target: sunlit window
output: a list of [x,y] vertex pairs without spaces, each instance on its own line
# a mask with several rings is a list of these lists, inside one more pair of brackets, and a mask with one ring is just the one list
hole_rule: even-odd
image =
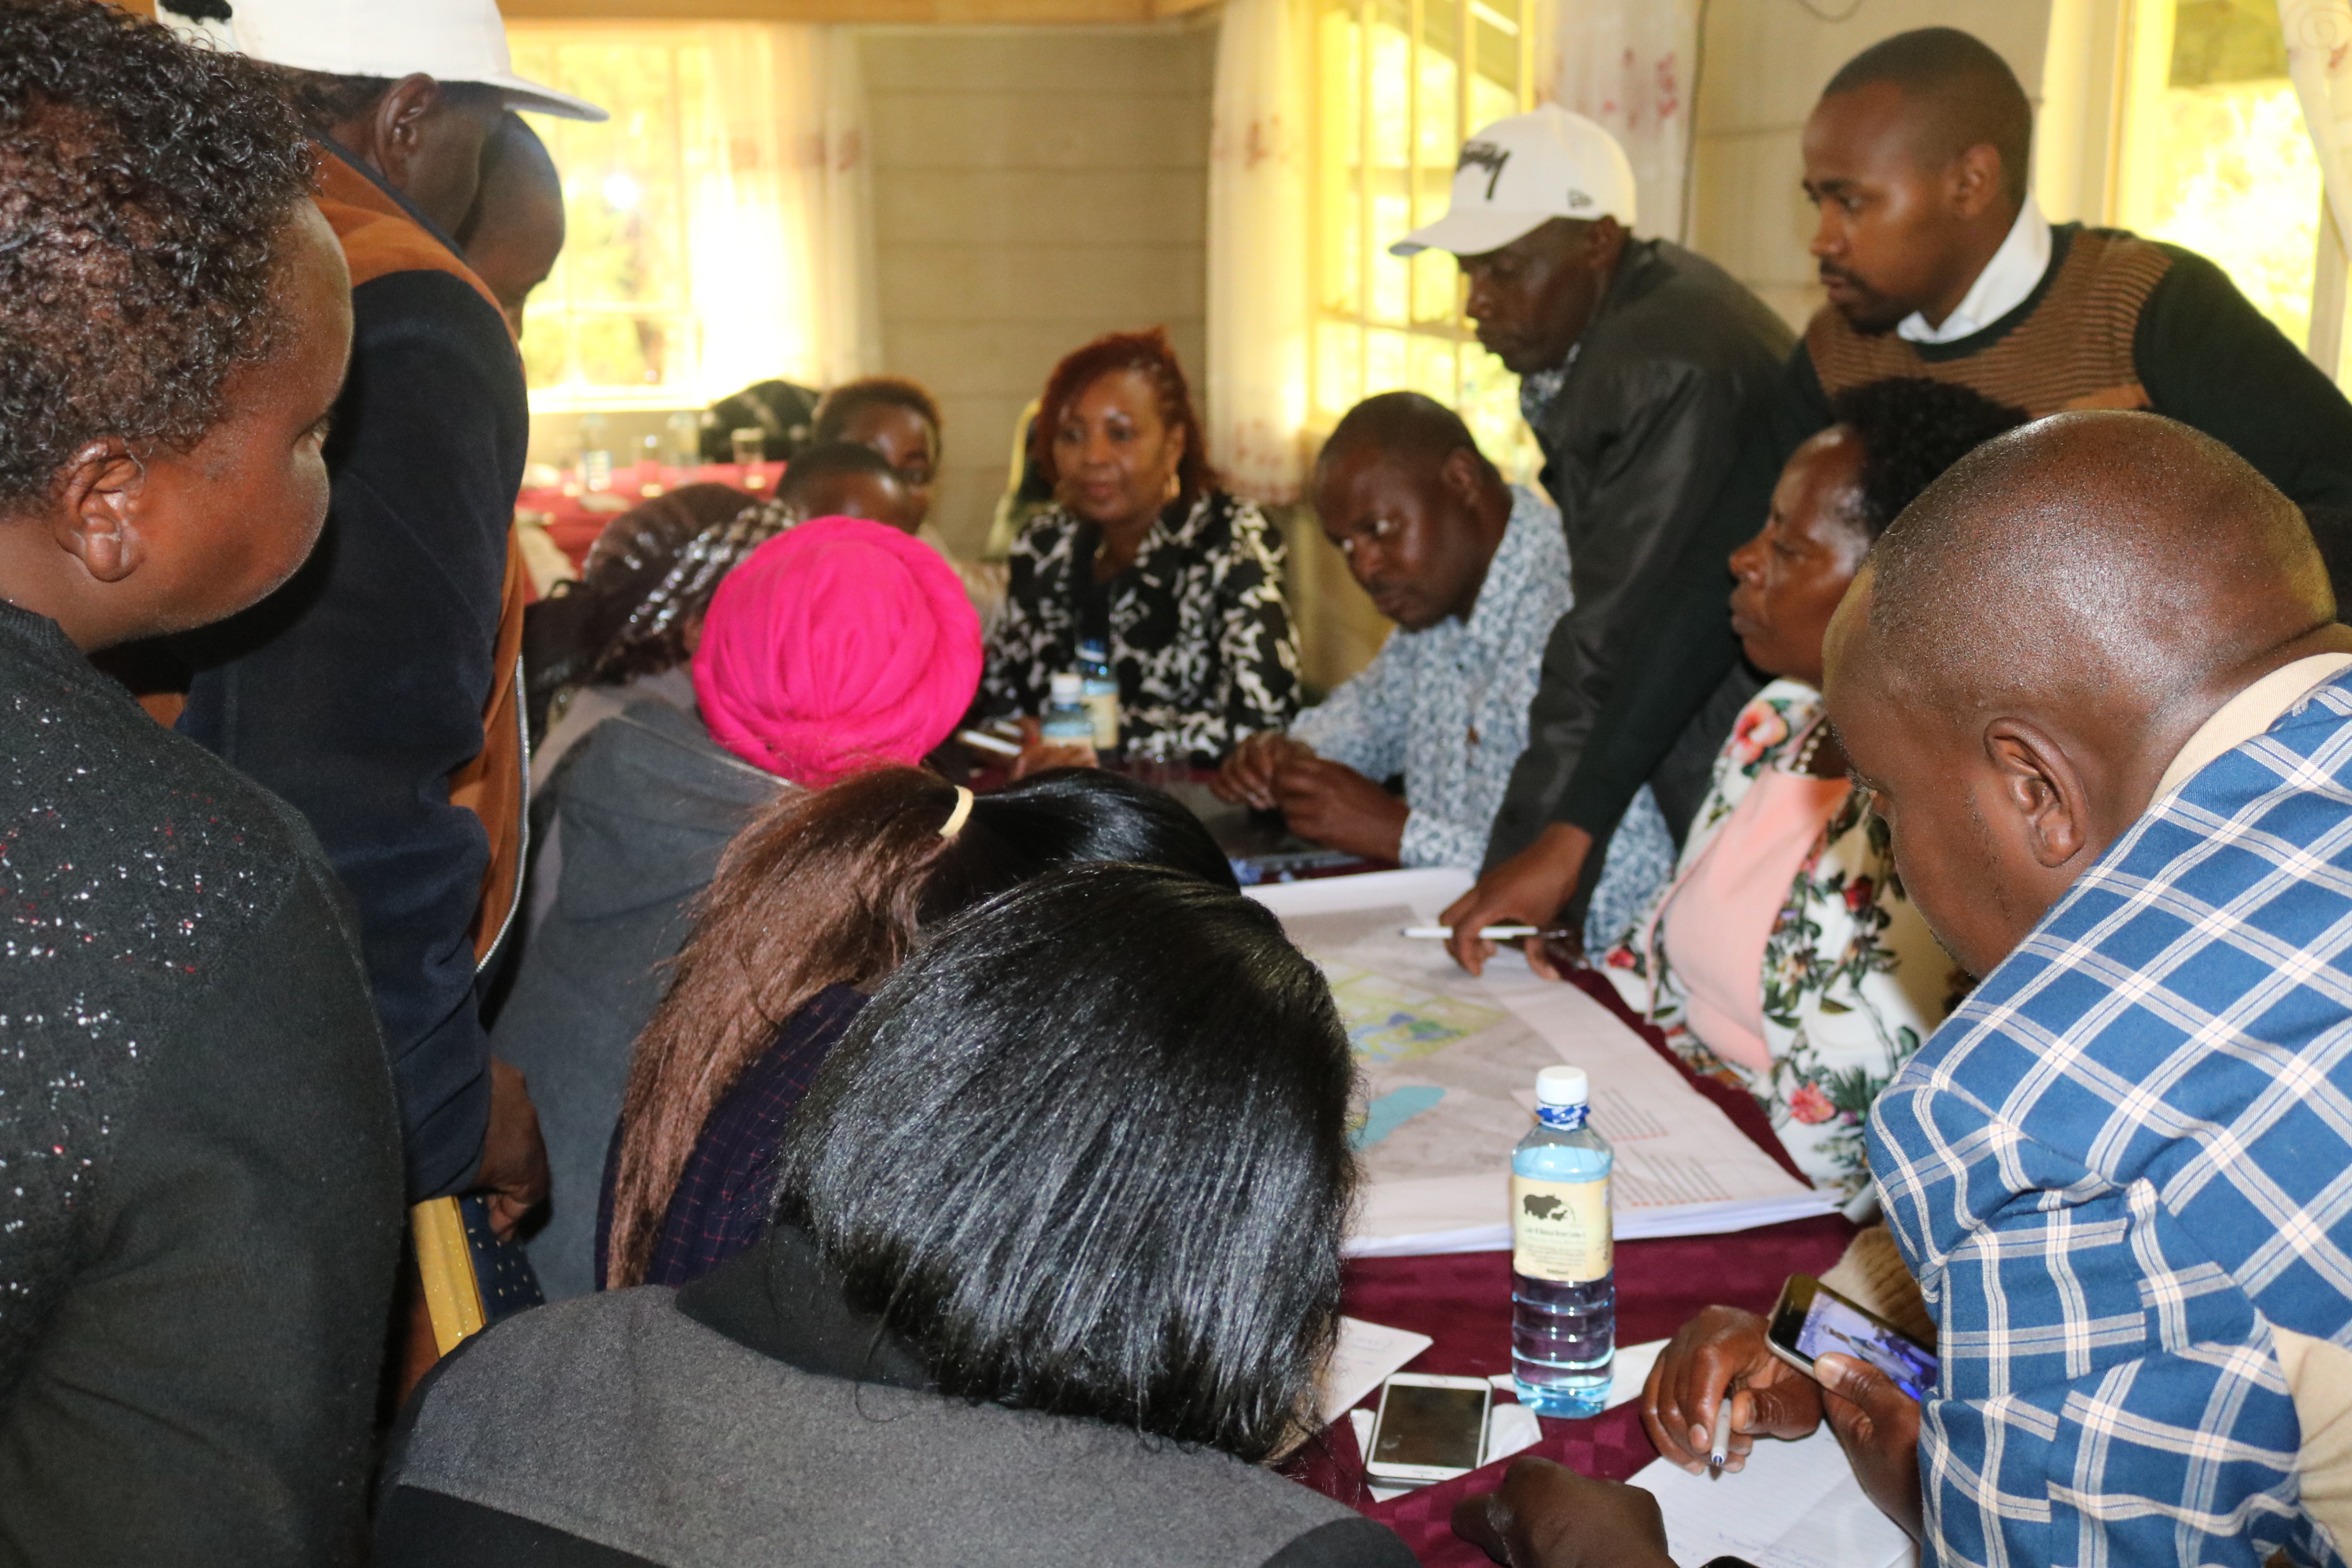
[[709,45],[690,32],[550,27],[516,23],[509,31],[518,73],[607,107],[612,118],[603,124],[533,117],[563,176],[568,234],[561,260],[526,308],[523,352],[534,407],[667,406],[705,401],[702,342],[688,256],[688,195],[706,171],[712,126]]
[[2317,162],[2291,83],[2275,0],[2153,0],[2135,7],[2134,64],[2117,216],[2125,227],[2194,249],[2221,265],[2250,300],[2301,347],[2308,335],[2322,186]]
[[1462,311],[1464,292],[1454,258],[1433,249],[1407,261],[1389,256],[1387,246],[1445,211],[1457,153],[1470,129],[1534,106],[1530,24],[1534,0],[1326,0],[1318,12],[1316,34],[1318,131],[1314,396],[1318,422],[1326,427],[1365,395],[1416,389],[1460,410],[1488,455],[1517,479],[1530,479],[1541,461],[1517,410],[1517,380],[1476,343]]

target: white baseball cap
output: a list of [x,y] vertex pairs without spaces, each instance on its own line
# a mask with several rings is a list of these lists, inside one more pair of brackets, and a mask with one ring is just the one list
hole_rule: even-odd
[[1636,221],[1635,184],[1628,159],[1616,140],[1597,122],[1555,106],[1496,121],[1476,132],[1460,151],[1447,214],[1391,246],[1391,254],[1407,258],[1432,247],[1464,256],[1480,255],[1511,243],[1555,216],[1589,220],[1611,215],[1629,229]]
[[395,79],[420,72],[441,81],[486,84],[499,89],[510,109],[594,122],[608,119],[605,109],[514,75],[504,25],[495,0],[159,0],[157,17],[175,31],[269,63],[324,74]]

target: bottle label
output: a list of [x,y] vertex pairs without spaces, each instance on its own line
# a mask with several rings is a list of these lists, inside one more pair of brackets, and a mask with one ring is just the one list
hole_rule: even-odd
[[1614,1268],[1610,1183],[1607,1178],[1583,1182],[1555,1182],[1513,1174],[1511,1184],[1515,1271],[1522,1276],[1563,1283],[1584,1283],[1606,1278]]
[[1083,700],[1091,718],[1094,743],[1099,751],[1108,752],[1117,748],[1119,740],[1120,705],[1118,689],[1113,687],[1106,689],[1087,691]]

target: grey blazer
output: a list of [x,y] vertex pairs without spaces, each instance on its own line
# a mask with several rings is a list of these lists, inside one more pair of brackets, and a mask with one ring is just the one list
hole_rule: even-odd
[[618,1116],[634,1045],[661,996],[667,965],[690,931],[689,906],[712,880],[724,847],[789,784],[718,747],[693,712],[646,696],[595,727],[566,757],[541,791],[534,814],[551,815],[551,829],[532,869],[535,903],[553,882],[552,904],[526,934],[514,986],[490,1032],[493,1052],[525,1073],[547,1144],[552,1182],[547,1223],[526,1245],[551,1300],[592,1290],[597,1208],[607,1147]]
[[851,1308],[804,1234],[786,1226],[682,1291],[647,1286],[527,1311],[470,1342],[421,1388],[395,1440],[377,1531],[376,1568],[467,1568],[527,1561],[544,1568],[761,1568],[808,1562],[835,1568],[1410,1568],[1415,1559],[1394,1533],[1318,1493],[1220,1452],[1181,1446],[1096,1421],[971,1403],[936,1394],[912,1349]]

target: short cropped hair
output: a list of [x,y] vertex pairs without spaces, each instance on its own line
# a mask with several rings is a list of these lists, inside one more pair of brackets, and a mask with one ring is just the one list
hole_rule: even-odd
[[1952,158],[1974,144],[1990,143],[2002,158],[2004,189],[2012,201],[2021,203],[2027,192],[2032,129],[2031,102],[2012,69],[1996,51],[1970,34],[1949,26],[1933,26],[1899,33],[1863,50],[1833,75],[1822,94],[1823,98],[1880,83],[1891,83],[1926,108],[1928,148],[1936,156]]
[[1189,876],[1129,865],[1054,870],[947,922],[881,987],[826,1062],[784,1135],[777,1216],[813,1234],[856,1310],[877,1314],[914,1349],[945,1394],[1076,1416],[1262,1461],[1312,1421],[1317,1375],[1336,1338],[1342,1238],[1354,1179],[1346,1123],[1354,1074],[1349,1041],[1324,979],[1262,905]]
[[872,376],[848,382],[831,389],[822,398],[814,416],[811,438],[819,444],[845,440],[845,431],[851,416],[862,408],[877,405],[902,406],[928,422],[936,440],[943,426],[938,405],[927,389],[911,380],[891,376]]
[[1867,539],[1875,540],[1923,491],[1956,462],[1986,441],[2028,422],[2026,411],[1993,402],[1970,387],[1918,377],[1884,379],[1843,391],[1830,401],[1832,421],[1853,429],[1861,446],[1860,503],[1855,521]]
[[823,479],[843,475],[862,474],[896,478],[898,471],[882,453],[861,443],[836,439],[812,446],[791,458],[779,486],[779,496],[788,498]]
[[272,295],[279,239],[309,190],[315,152],[270,70],[241,57],[191,47],[160,26],[92,0],[0,0],[0,510],[16,510],[48,493],[71,456],[93,439],[117,436],[137,447],[190,448],[219,416],[224,388],[236,369],[268,358],[283,312]]
[[1478,446],[1474,436],[1458,413],[1425,395],[1410,391],[1397,391],[1368,396],[1346,413],[1328,437],[1318,458],[1318,469],[1360,447],[1369,446],[1386,456],[1416,458],[1433,468],[1457,450],[1469,450],[1484,474],[1499,479],[1499,471]]

